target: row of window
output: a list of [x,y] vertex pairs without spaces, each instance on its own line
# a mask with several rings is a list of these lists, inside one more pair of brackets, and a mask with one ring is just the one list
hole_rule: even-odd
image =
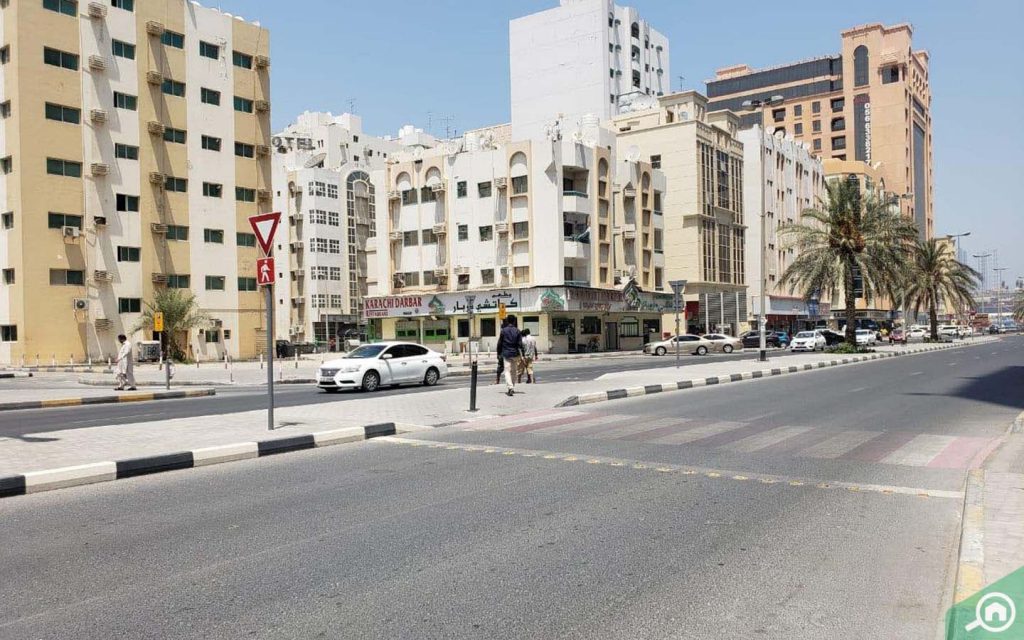
[[[401,191],[402,205],[415,204],[418,199],[423,202],[433,202],[437,200],[437,195],[430,186],[426,186],[419,189],[419,195],[416,189],[406,189]],[[512,178],[513,194],[526,194],[528,189],[528,176],[519,176]],[[477,183],[478,198],[490,198],[493,193],[493,185],[491,181]],[[457,181],[456,186],[456,198],[463,198],[468,196],[468,186],[466,181]]]
[[332,199],[336,199],[339,197],[338,192],[338,185],[319,181],[312,181],[309,182],[307,191],[308,195],[316,197],[326,197]]
[[[81,270],[57,269],[50,269],[49,276],[49,285],[54,286],[85,286],[85,272]],[[191,288],[191,278],[189,274],[169,274],[167,278],[167,288],[173,288],[186,289]],[[141,301],[137,298],[119,298],[119,313],[137,313],[141,311]],[[205,289],[212,291],[224,291],[226,286],[226,276],[207,275],[205,279]],[[254,292],[258,290],[257,279],[250,277],[237,277],[237,289],[241,292]],[[13,283],[13,270],[4,270],[5,282],[7,277],[7,271],[11,272],[9,285]],[[133,248],[119,247],[119,256],[122,249],[129,250]]]
[[[424,286],[432,286],[438,284],[438,279],[434,271],[424,271],[421,278],[420,272],[404,272],[396,274],[402,287],[411,287]],[[495,276],[494,268],[480,269],[480,282],[483,284],[493,284]],[[459,274],[457,277],[457,284],[461,286],[468,286],[470,283],[470,274]]]
[[312,294],[310,297],[311,306],[315,308],[342,308],[344,305],[344,300],[342,295],[336,294]]
[[333,281],[341,281],[341,267],[316,266],[310,266],[310,276],[312,280]]
[[309,242],[309,248],[311,253],[320,253],[341,254],[340,241],[339,239],[311,238]]

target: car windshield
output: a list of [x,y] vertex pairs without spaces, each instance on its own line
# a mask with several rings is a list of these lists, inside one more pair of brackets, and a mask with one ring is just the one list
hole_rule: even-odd
[[801,339],[812,338],[816,335],[812,332],[808,332],[804,331],[806,332],[801,332],[796,335],[796,338]]
[[345,358],[350,358],[361,359],[377,357],[386,347],[385,345],[364,345],[357,348],[345,356]]
[[869,335],[874,332],[870,330],[865,329],[861,329],[856,331],[857,336],[858,335]]

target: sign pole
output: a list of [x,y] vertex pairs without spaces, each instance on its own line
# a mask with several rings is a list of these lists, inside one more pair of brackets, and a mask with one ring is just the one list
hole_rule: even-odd
[[265,287],[266,297],[266,334],[268,409],[268,432],[275,429],[274,414],[274,350],[275,346],[274,331],[274,298],[275,264],[272,255],[274,237],[281,218],[281,212],[271,212],[250,216],[249,221],[264,256],[256,261],[256,285]]
[[273,329],[274,323],[273,303],[274,297],[272,284],[265,286],[266,295],[267,345],[267,359],[268,363],[267,372],[268,398],[268,431],[274,430],[274,382],[273,375],[274,353],[274,333]]

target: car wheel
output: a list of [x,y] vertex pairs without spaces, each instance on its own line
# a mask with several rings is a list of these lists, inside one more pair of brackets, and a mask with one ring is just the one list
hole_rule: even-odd
[[364,391],[371,392],[377,391],[380,386],[380,375],[375,371],[369,371],[364,375],[361,386]]
[[732,345],[724,345],[723,350],[723,352],[727,354],[732,353],[734,349]]
[[696,354],[701,356],[705,355],[709,352],[708,351],[707,347],[703,346],[699,346],[696,350]]
[[655,354],[658,356],[662,356],[666,355],[667,351],[665,347],[657,347],[655,350]]
[[437,384],[440,378],[439,372],[436,368],[430,367],[427,371],[424,378],[423,383],[424,386],[433,386]]

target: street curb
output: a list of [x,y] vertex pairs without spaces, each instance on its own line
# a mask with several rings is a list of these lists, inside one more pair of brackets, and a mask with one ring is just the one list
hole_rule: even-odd
[[954,591],[954,604],[961,602],[984,588],[984,539],[983,535],[984,525],[984,469],[972,469],[967,473],[962,519],[961,534],[959,544],[959,552]]
[[11,497],[70,487],[116,480],[170,471],[179,470],[341,444],[427,429],[416,425],[398,424],[391,422],[339,429],[250,442],[242,442],[163,454],[86,464],[31,472],[0,478],[0,498]]
[[5,372],[0,374],[0,379],[26,378],[34,377],[31,372]]
[[178,399],[212,396],[216,394],[216,389],[198,389],[196,390],[184,390],[157,392],[130,393],[119,395],[61,398],[31,401],[24,401],[0,403],[0,411],[44,409],[48,408],[103,404]]
[[912,352],[875,353],[868,355],[847,357],[797,366],[779,367],[726,375],[692,379],[666,383],[616,389],[571,396],[560,402],[554,407],[569,407],[647,395],[736,382],[753,379],[784,375],[835,366],[864,362],[886,358],[914,355],[970,345],[950,344],[946,345],[928,347]]

